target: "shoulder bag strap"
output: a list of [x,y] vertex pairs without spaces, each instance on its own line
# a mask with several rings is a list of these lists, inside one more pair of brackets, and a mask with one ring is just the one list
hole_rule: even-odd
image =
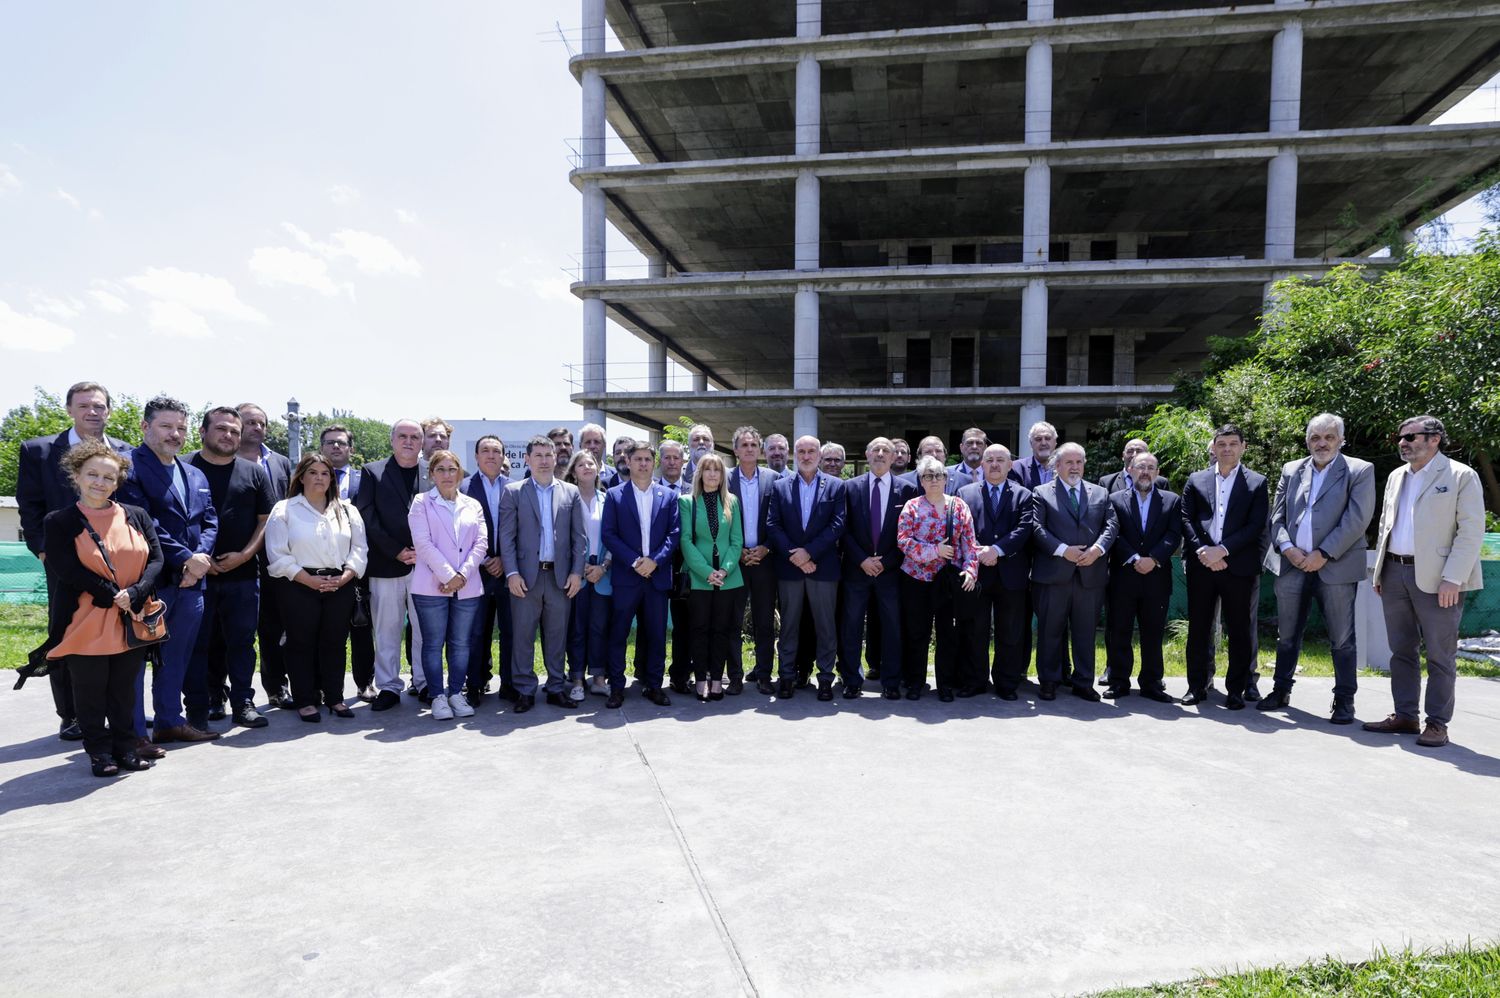
[[83,522],[86,530],[96,545],[115,583],[119,587],[118,577],[108,553],[99,535],[85,517]]

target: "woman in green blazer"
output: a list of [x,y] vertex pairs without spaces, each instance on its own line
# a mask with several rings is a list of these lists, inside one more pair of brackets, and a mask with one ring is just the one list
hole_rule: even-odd
[[739,597],[743,584],[739,561],[743,545],[743,529],[738,501],[730,491],[723,458],[711,452],[698,460],[690,495],[679,497],[681,531],[680,548],[691,585],[688,605],[690,650],[697,684],[696,695],[700,702],[723,699],[722,678],[734,640],[740,640]]

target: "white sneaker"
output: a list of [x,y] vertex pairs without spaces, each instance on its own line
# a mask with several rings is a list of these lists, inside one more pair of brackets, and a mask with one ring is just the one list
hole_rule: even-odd
[[449,702],[447,697],[440,695],[433,698],[431,706],[431,715],[434,720],[451,720],[454,716],[454,711]]
[[569,694],[570,700],[575,703],[582,702],[586,697],[586,693],[583,684],[580,682],[571,687]]
[[607,679],[605,676],[594,676],[590,681],[588,689],[589,693],[601,696],[609,696],[610,690]]
[[447,699],[448,703],[451,708],[451,715],[460,718],[474,717],[475,712],[463,693],[450,695]]

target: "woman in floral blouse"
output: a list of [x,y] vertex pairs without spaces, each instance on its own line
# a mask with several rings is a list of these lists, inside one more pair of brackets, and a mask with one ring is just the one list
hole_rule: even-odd
[[946,473],[940,461],[928,455],[918,461],[917,474],[924,493],[906,502],[898,521],[897,540],[904,557],[901,568],[902,638],[902,680],[908,700],[919,700],[925,687],[927,651],[931,634],[936,629],[936,678],[940,701],[952,702],[957,678],[955,664],[955,593],[960,586],[966,593],[974,588],[978,570],[978,550],[971,513],[963,499],[945,495]]

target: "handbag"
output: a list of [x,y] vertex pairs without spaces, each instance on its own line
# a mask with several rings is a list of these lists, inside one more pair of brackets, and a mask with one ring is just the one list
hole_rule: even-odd
[[[167,606],[152,593],[146,599],[140,611],[135,612],[120,610],[125,625],[124,632],[127,647],[132,649],[156,644],[168,639],[166,620]],[[117,587],[119,587],[118,577],[101,538],[86,518],[83,525],[96,545]]]
[[[961,590],[958,567],[947,560],[935,574],[934,583],[936,587],[936,604],[951,607],[955,602],[958,594]],[[945,497],[945,533],[944,542],[953,545],[953,502],[951,497]]]
[[[372,620],[365,592],[358,579],[352,583],[354,590],[354,605],[351,612],[350,626],[358,628],[368,628],[372,626]],[[346,566],[352,553],[352,530],[349,537],[349,548],[345,560]],[[346,503],[345,499],[340,501],[341,505]]]

